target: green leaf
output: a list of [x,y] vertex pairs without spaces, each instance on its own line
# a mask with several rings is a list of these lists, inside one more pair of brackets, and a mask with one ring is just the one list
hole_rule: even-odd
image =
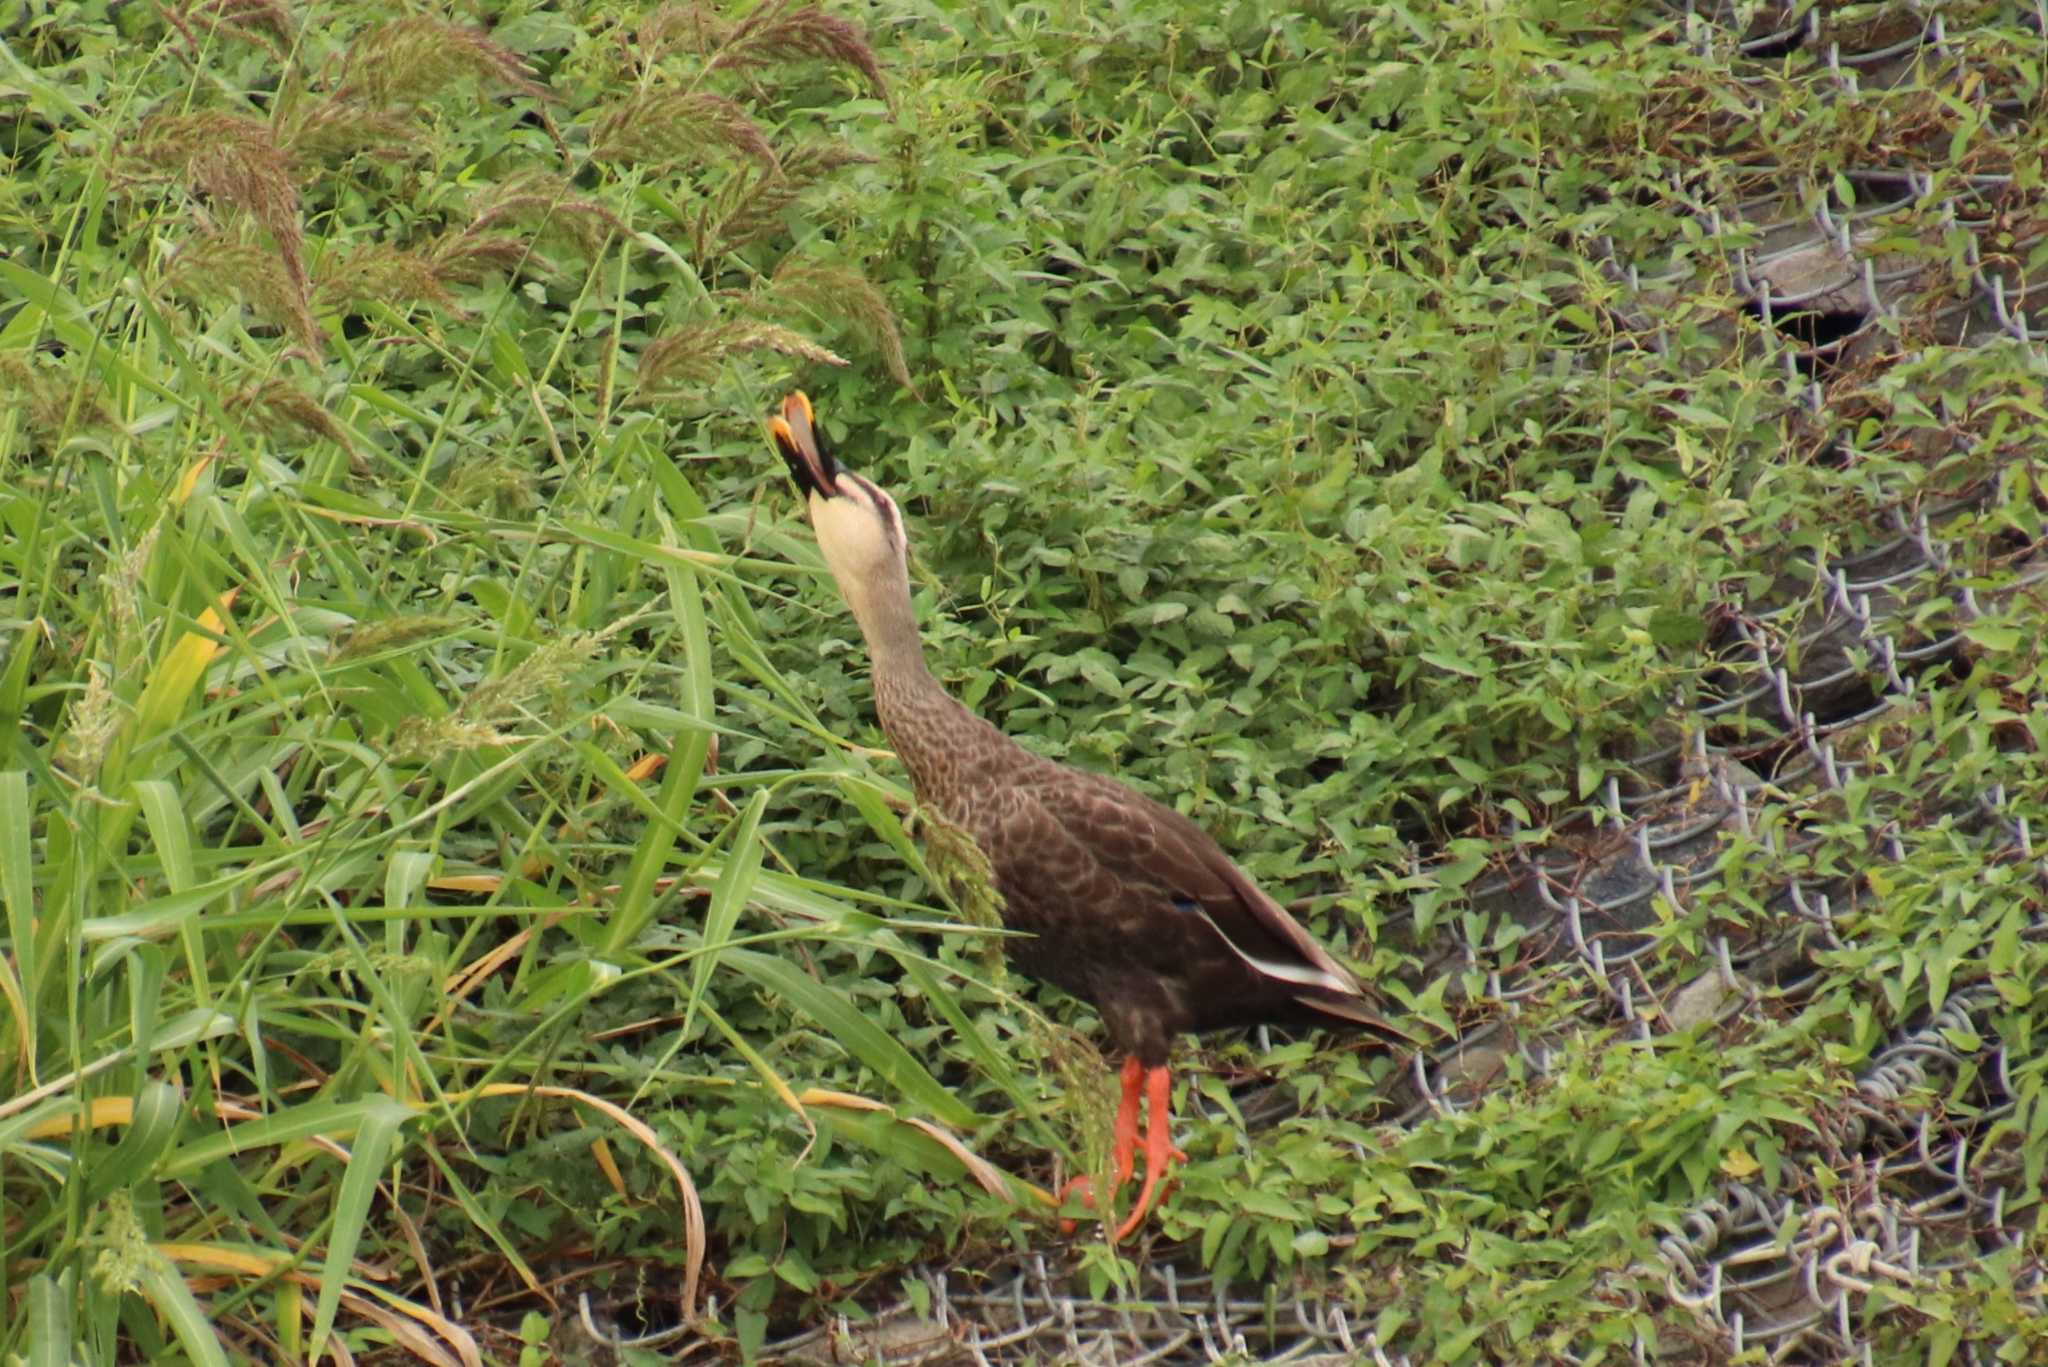
[[1986,621],[1976,621],[1964,627],[1964,635],[1973,643],[1987,650],[1998,653],[2004,653],[2016,650],[2025,638],[2024,633],[2016,626]]
[[819,1284],[819,1277],[799,1250],[793,1247],[786,1250],[774,1266],[775,1274],[791,1286],[807,1294],[815,1291]]
[[1706,629],[1704,620],[1694,613],[1660,609],[1651,614],[1648,628],[1653,641],[1668,647],[1687,648],[1697,646],[1705,640]]
[[669,586],[670,603],[681,624],[686,656],[683,665],[685,711],[698,725],[678,739],[663,772],[663,782],[656,803],[663,818],[642,834],[620,893],[607,942],[608,952],[616,954],[638,939],[657,912],[655,889],[685,821],[710,752],[709,725],[713,711],[711,658],[702,585],[696,570],[688,563],[669,561],[660,566]]
[[[30,802],[27,775],[20,770],[0,771],[0,903],[4,903],[9,940],[23,992],[32,997],[40,991],[41,975],[35,920]],[[19,1021],[24,1045],[32,1048],[36,1019],[34,1014]]]
[[[253,1120],[241,1121],[219,1132],[186,1143],[165,1157],[159,1176],[165,1180],[179,1180],[196,1174],[209,1166],[253,1150],[278,1146],[317,1137],[343,1143],[398,1103],[376,1096],[350,1101],[310,1101],[288,1107]],[[233,1022],[229,1020],[226,1033],[233,1033]]]
[[1470,660],[1438,650],[1422,650],[1416,653],[1424,662],[1451,673],[1472,678],[1485,677],[1480,665]]

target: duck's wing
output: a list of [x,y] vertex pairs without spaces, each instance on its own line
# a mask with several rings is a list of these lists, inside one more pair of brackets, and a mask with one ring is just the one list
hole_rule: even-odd
[[1384,1020],[1370,991],[1311,936],[1301,924],[1236,865],[1206,832],[1178,813],[1107,777],[1050,767],[1043,776],[1023,786],[1030,801],[1019,809],[1019,816],[1039,828],[1041,847],[1059,850],[1062,861],[1077,865],[1069,875],[1077,885],[1091,887],[1104,915],[1130,916],[1134,934],[1142,934],[1164,914],[1204,922],[1242,963],[1307,1006],[1412,1044],[1412,1037]]

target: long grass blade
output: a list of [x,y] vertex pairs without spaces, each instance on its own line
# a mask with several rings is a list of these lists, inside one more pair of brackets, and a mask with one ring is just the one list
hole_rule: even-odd
[[151,1248],[138,1276],[138,1290],[172,1328],[173,1333],[191,1360],[205,1367],[228,1367],[229,1359],[212,1322],[212,1316],[202,1308],[173,1262],[159,1251]]
[[138,739],[148,739],[164,731],[177,719],[210,663],[222,649],[227,615],[240,590],[228,589],[214,603],[200,612],[193,629],[178,637],[152,671],[136,707],[135,726]]
[[7,970],[7,992],[15,1025],[16,1044],[27,1076],[35,1077],[37,1018],[30,1005],[41,979],[32,876],[31,813],[27,773],[17,770],[0,772],[0,904],[4,904],[8,933],[14,960]]
[[966,1129],[975,1123],[974,1113],[924,1069],[902,1044],[863,1014],[842,993],[803,974],[787,961],[755,951],[727,950],[724,960],[753,980],[781,996],[826,1030],[836,1041],[873,1070],[908,1101],[923,1108],[949,1124]]
[[354,1144],[336,1196],[308,1349],[309,1361],[317,1362],[325,1346],[350,1275],[356,1248],[361,1243],[370,1206],[401,1128],[413,1115],[409,1109],[393,1100],[381,1099],[364,1105]]
[[347,1141],[398,1102],[379,1096],[345,1102],[312,1101],[227,1127],[223,1131],[186,1143],[165,1157],[160,1175],[167,1180],[176,1180],[231,1157],[254,1149],[318,1139],[339,1143]]
[[[692,728],[678,739],[666,765],[657,804],[665,820],[648,828],[639,843],[624,881],[607,946],[615,954],[637,939],[656,913],[655,891],[702,776],[711,749],[708,730]],[[691,564],[671,562],[664,565],[671,603],[681,629],[685,655],[683,666],[685,711],[695,720],[708,725],[714,712],[709,640],[701,580]]]
[[756,833],[767,802],[766,790],[757,791],[734,825],[725,860],[706,907],[701,949],[693,961],[690,992],[685,1006],[683,1036],[688,1038],[690,1024],[735,927],[750,898],[763,853]]
[[183,1092],[168,1083],[154,1080],[144,1086],[132,1101],[127,1131],[113,1151],[93,1158],[86,1202],[93,1206],[115,1192],[128,1190],[148,1181],[177,1136],[185,1111]]
[[[187,892],[198,882],[185,803],[174,783],[159,778],[135,781],[133,787],[163,868],[165,878],[174,893]],[[202,640],[202,645],[211,646],[212,642]]]

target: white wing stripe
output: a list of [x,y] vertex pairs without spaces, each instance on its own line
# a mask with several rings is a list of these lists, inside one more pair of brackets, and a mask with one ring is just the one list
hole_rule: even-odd
[[1243,962],[1256,971],[1276,980],[1298,986],[1325,990],[1347,996],[1357,995],[1357,988],[1354,981],[1309,964],[1278,962],[1252,955],[1231,939],[1204,909],[1197,912],[1218,936]]

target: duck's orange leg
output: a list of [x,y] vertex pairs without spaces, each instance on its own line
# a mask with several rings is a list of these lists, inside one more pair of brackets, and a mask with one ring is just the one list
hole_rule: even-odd
[[[1130,1214],[1113,1236],[1112,1242],[1118,1242],[1136,1229],[1147,1212],[1160,1181],[1172,1161],[1185,1161],[1185,1155],[1173,1147],[1170,1137],[1171,1121],[1171,1081],[1169,1071],[1164,1065],[1143,1071],[1147,1096],[1146,1169],[1143,1185],[1137,1201]],[[1126,1077],[1130,1078],[1134,1070],[1127,1064]],[[1126,1176],[1130,1169],[1128,1161],[1122,1171]]]
[[1136,1054],[1126,1057],[1120,1076],[1120,1103],[1113,1131],[1111,1191],[1120,1188],[1130,1177],[1134,1167],[1139,1103],[1145,1071]]
[[[1129,1179],[1134,1167],[1137,1138],[1137,1118],[1145,1071],[1139,1059],[1134,1055],[1125,1058],[1120,1077],[1121,1095],[1113,1132],[1111,1191],[1118,1189]],[[1093,1207],[1095,1203],[1092,1176],[1082,1175],[1071,1179],[1061,1191],[1062,1204],[1069,1197],[1078,1194],[1083,1204]],[[1063,1232],[1073,1233],[1074,1221],[1061,1221]]]

